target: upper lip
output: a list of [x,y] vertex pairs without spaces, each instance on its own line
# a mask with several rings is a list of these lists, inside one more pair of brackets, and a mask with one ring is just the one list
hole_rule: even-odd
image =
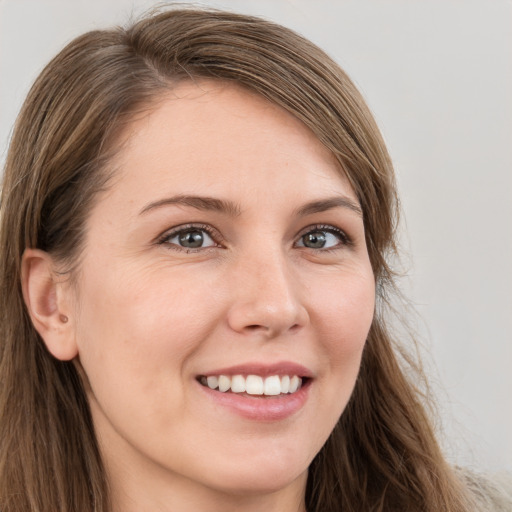
[[296,375],[300,377],[313,378],[313,373],[309,369],[302,365],[294,362],[286,361],[280,361],[282,362],[270,363],[250,362],[232,366],[210,370],[201,374],[205,376],[212,376],[225,375],[229,376],[236,375],[258,375],[263,377],[275,375],[283,376],[284,375]]

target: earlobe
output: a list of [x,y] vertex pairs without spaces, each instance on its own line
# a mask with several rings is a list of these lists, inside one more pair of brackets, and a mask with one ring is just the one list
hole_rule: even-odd
[[22,287],[24,300],[33,324],[51,354],[59,360],[72,360],[77,354],[77,349],[71,317],[69,290],[57,276],[53,260],[49,254],[37,249],[26,249],[23,255],[22,262]]

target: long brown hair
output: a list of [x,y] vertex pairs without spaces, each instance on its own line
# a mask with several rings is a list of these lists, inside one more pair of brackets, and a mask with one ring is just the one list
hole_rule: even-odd
[[32,87],[17,121],[7,158],[1,199],[0,266],[0,509],[4,512],[110,512],[108,486],[81,378],[74,363],[59,361],[50,355],[31,324],[21,295],[20,262],[26,247],[41,248],[67,264],[71,274],[82,250],[84,222],[99,192],[109,186],[109,157],[121,126],[180,80],[198,77],[235,82],[267,98],[300,119],[336,157],[357,194],[363,210],[368,249],[378,288],[378,306],[364,351],[361,369],[352,398],[330,437],[310,467],[306,494],[307,512],[361,511],[456,512],[467,510],[462,488],[442,457],[418,392],[408,380],[382,313],[393,284],[393,273],[388,262],[395,252],[397,203],[392,165],[378,129],[364,100],[344,72],[320,49],[292,31],[261,19],[224,12],[182,9],[163,12],[146,17],[130,27],[90,32],[74,40],[51,61]]

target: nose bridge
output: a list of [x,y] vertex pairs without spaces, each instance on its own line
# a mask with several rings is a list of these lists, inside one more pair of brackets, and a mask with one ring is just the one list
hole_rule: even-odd
[[270,246],[263,250],[253,251],[249,256],[242,258],[238,261],[236,275],[234,279],[236,290],[229,316],[229,322],[232,328],[237,331],[252,332],[256,331],[264,333],[268,336],[274,336],[305,324],[307,320],[307,313],[298,293],[298,284],[293,278],[289,262],[280,247]]

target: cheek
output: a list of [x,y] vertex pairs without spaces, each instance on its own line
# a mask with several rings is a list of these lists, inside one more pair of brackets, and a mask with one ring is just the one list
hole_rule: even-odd
[[325,281],[323,289],[317,288],[315,292],[310,294],[312,318],[311,323],[315,334],[317,353],[320,357],[321,372],[317,379],[318,391],[318,399],[314,404],[314,420],[310,428],[311,435],[315,441],[312,454],[314,456],[328,438],[350,400],[360,370],[361,358],[374,315],[375,299],[375,289],[372,270],[363,272],[340,272]]
[[167,279],[158,274],[119,272],[88,279],[82,288],[77,337],[80,359],[93,386],[98,382],[119,387],[128,386],[133,389],[150,389],[155,390],[154,384],[157,379],[171,380],[171,375],[179,377],[188,358],[193,354],[212,327],[211,323],[214,316],[215,298],[202,288],[180,280],[177,276]]
[[351,350],[353,344],[358,345],[365,341],[374,315],[375,305],[375,287],[372,273],[362,273],[349,276],[343,276],[339,279],[334,279],[324,291],[316,294],[316,301],[318,305],[315,309],[318,315],[322,317],[321,326],[326,332],[326,337],[345,341],[339,347],[345,346],[347,350]]
[[317,317],[313,323],[317,325],[317,331],[318,339],[322,340],[324,363],[330,370],[333,378],[339,380],[343,389],[352,389],[358,374],[363,350],[373,320],[375,307],[375,287],[372,272],[365,272],[341,279],[332,281],[322,294],[316,294],[316,301],[318,305],[315,309]]
[[186,417],[188,408],[187,395],[187,382],[183,377],[189,373],[189,364],[213,328],[211,324],[216,317],[214,297],[201,288],[179,280],[176,275],[171,279],[163,278],[161,274],[139,273],[137,278],[118,274],[116,279],[112,273],[107,280],[90,280],[83,288],[79,327],[77,333],[80,360],[89,383],[89,395],[95,423],[101,431],[110,431],[109,424],[115,425],[128,438],[132,439],[133,433],[147,431],[147,418],[153,418],[152,429],[169,431],[175,417]]

